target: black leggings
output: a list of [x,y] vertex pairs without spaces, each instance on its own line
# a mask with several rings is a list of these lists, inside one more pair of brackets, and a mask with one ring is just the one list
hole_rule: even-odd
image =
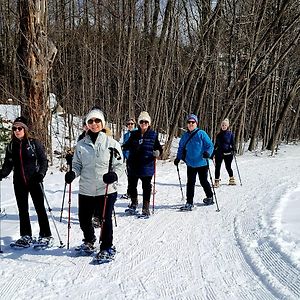
[[102,220],[103,211],[104,207],[104,195],[98,196],[88,196],[79,194],[79,219],[80,227],[83,232],[85,242],[89,242],[94,243],[96,240],[95,232],[94,228],[92,224],[92,219],[96,206],[100,212],[100,217],[103,224],[101,230],[101,241],[100,250],[109,249],[112,245],[113,240],[113,236],[112,213],[114,208],[114,204],[117,197],[117,193],[107,194],[105,214],[104,220]]
[[199,168],[194,168],[187,166],[187,188],[186,193],[187,199],[187,203],[193,204],[194,193],[196,180],[196,175],[198,174],[201,186],[202,186],[206,195],[206,197],[210,198],[214,196],[212,192],[211,187],[207,179],[208,171],[208,166],[198,167]]
[[219,179],[220,177],[220,171],[222,162],[224,159],[226,169],[228,173],[229,177],[233,177],[233,172],[231,166],[232,161],[233,159],[233,155],[227,155],[219,154],[215,156],[215,179]]
[[28,197],[30,193],[37,215],[40,229],[39,234],[40,237],[46,237],[51,236],[51,233],[48,218],[44,204],[44,198],[43,193],[40,186],[38,182],[28,184],[28,186],[23,184],[20,182],[14,182],[14,189],[18,208],[19,212],[20,228],[20,235],[22,236],[27,235],[32,236],[32,231],[30,222]]

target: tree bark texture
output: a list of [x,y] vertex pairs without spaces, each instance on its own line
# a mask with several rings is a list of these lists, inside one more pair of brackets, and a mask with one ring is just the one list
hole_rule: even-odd
[[[35,132],[46,136],[47,120],[47,95],[49,90],[55,94],[60,105],[71,115],[84,116],[92,106],[97,105],[102,108],[115,137],[119,138],[129,117],[137,117],[142,110],[147,110],[152,118],[152,127],[165,134],[165,157],[169,157],[172,141],[186,130],[186,117],[188,113],[196,113],[199,118],[199,127],[207,131],[213,140],[219,130],[222,119],[229,118],[232,130],[236,136],[238,147],[242,151],[250,140],[249,150],[256,150],[259,144],[264,150],[274,136],[275,126],[287,101],[289,105],[283,117],[279,135],[275,139],[275,144],[291,139],[296,140],[300,138],[300,125],[291,121],[298,113],[299,88],[293,97],[287,97],[295,84],[295,77],[300,65],[300,49],[299,45],[300,11],[299,1],[241,0],[222,0],[214,2],[206,0],[161,1],[155,0],[136,1],[130,0],[74,1],[57,0],[49,1],[17,1],[2,0],[0,4],[0,12],[4,17],[0,23],[0,74],[0,100],[10,98],[21,104]],[[22,77],[21,82],[16,71],[16,46],[19,42],[17,55]],[[11,33],[20,23],[21,37],[20,44],[17,35]],[[54,65],[53,60],[57,51],[49,39],[53,40],[59,50]],[[71,139],[73,134],[71,130],[65,137]],[[20,20],[16,18],[19,8]],[[18,86],[22,82],[23,92]],[[49,71],[53,64],[50,78]]]
[[40,139],[47,147],[49,146],[48,129],[50,117],[50,112],[48,104],[48,79],[49,71],[52,66],[57,50],[53,43],[47,38],[47,25],[46,21],[47,15],[46,10],[47,2],[42,0],[20,0],[18,4],[20,23],[20,41],[17,52],[17,56],[21,75],[24,101],[22,107],[22,112],[28,119],[30,128],[36,137]]

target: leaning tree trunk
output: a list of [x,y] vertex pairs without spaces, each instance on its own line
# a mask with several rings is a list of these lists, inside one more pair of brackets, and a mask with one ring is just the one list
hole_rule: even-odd
[[47,38],[47,25],[46,20],[47,16],[47,12],[46,8],[47,4],[47,0],[19,0],[18,6],[20,21],[20,43],[17,50],[18,60],[22,82],[22,94],[24,98],[22,102],[22,114],[28,118],[29,126],[34,135],[42,141],[47,148],[51,147],[48,132],[48,127],[50,119],[50,111],[48,105],[48,73],[52,66],[57,50],[53,43]]

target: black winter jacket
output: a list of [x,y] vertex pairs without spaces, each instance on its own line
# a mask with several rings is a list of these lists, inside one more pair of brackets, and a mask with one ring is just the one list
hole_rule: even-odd
[[217,135],[216,138],[216,142],[214,148],[215,148],[214,153],[217,155],[229,154],[233,154],[235,150],[234,147],[234,136],[232,132],[228,130],[223,131],[222,129]]
[[4,162],[2,168],[1,177],[7,177],[13,169],[14,173],[14,182],[20,182],[28,184],[31,178],[34,173],[39,173],[45,176],[48,168],[48,162],[43,145],[37,140],[32,138],[19,140],[19,139],[14,138],[7,147]]

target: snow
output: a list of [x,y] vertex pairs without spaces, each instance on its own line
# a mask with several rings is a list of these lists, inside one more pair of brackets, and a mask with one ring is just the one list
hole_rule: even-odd
[[19,116],[21,109],[22,108],[18,105],[2,104],[0,104],[0,117],[4,119],[12,121],[17,117]]
[[[51,218],[50,223],[56,246],[50,249],[37,251],[32,249],[14,250],[8,244],[19,237],[18,212],[13,191],[12,174],[1,182],[1,207],[7,214],[1,218],[1,245],[3,252],[0,256],[0,291],[1,299],[94,299],[300,299],[300,228],[299,224],[300,198],[300,145],[281,145],[278,154],[272,157],[265,153],[257,155],[250,152],[236,158],[242,179],[242,186],[238,178],[235,164],[232,165],[238,185],[234,186],[227,186],[228,178],[223,164],[221,173],[222,183],[216,192],[220,212],[216,212],[216,205],[206,207],[201,203],[205,193],[197,182],[195,197],[195,209],[191,212],[180,212],[179,207],[183,205],[177,171],[172,161],[158,161],[155,191],[155,213],[147,220],[124,215],[124,211],[128,204],[128,200],[118,199],[115,206],[117,225],[114,229],[114,243],[117,249],[115,260],[109,264],[99,265],[91,264],[92,257],[79,257],[74,255],[74,247],[81,244],[82,233],[79,227],[77,213],[78,179],[71,185],[71,214],[70,249],[58,248],[59,240]],[[62,242],[67,243],[68,202],[69,192],[68,187],[65,199],[62,222],[59,222],[64,188],[64,173],[60,172],[57,163],[50,167],[44,182],[46,195]],[[36,237],[39,229],[35,211],[30,199],[30,210],[33,232]],[[126,192],[126,177],[125,172],[119,179],[119,195]],[[179,167],[184,193],[186,180],[186,167],[181,163]],[[210,170],[214,177],[214,169],[211,161]],[[139,199],[141,204],[141,188],[139,184]]]

